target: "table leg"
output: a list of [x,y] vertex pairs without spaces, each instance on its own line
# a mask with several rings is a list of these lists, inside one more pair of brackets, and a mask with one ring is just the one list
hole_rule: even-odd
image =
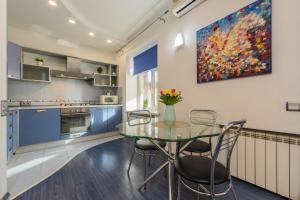
[[[172,170],[173,160],[169,159],[168,160],[168,168],[169,172],[168,170],[169,191],[169,200],[172,200],[173,192],[173,174]],[[172,154],[172,144],[170,141],[168,144],[168,150],[170,157]]]
[[156,175],[165,167],[168,165],[168,182],[169,196],[169,200],[172,200],[173,198],[173,167],[174,159],[172,156],[172,143],[170,142],[168,142],[168,151],[167,151],[157,144],[152,140],[150,139],[151,142],[155,145],[168,157],[168,161],[166,162],[162,165],[146,179],[143,183],[138,189],[140,190],[142,188]]
[[140,190],[141,189],[145,186],[146,182],[147,183],[156,175],[165,167],[169,164],[169,161],[166,162],[162,165],[154,172],[146,179],[138,189]]

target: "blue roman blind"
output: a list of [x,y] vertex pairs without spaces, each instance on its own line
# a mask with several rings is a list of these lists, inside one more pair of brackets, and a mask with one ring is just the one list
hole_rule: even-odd
[[149,70],[157,68],[157,45],[156,45],[151,48],[134,57],[134,67],[133,74],[135,75]]

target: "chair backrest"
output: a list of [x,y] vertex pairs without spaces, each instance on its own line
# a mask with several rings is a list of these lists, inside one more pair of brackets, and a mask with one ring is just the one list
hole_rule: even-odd
[[135,111],[131,111],[127,112],[127,120],[128,124],[132,126],[136,125],[147,124],[151,122],[152,116],[150,111],[148,110],[133,110]]
[[189,119],[192,124],[203,125],[210,126],[214,127],[216,123],[217,115],[217,113],[215,111],[211,110],[204,110],[194,109],[190,111]]
[[220,153],[220,151],[227,150],[227,166],[226,166],[230,173],[230,163],[232,152],[236,143],[238,139],[241,134],[241,131],[246,121],[247,120],[243,119],[238,121],[233,121],[224,126],[221,133],[218,137],[217,143],[214,152],[212,156],[211,175],[211,181],[215,180],[214,179],[214,174],[215,164],[217,160]]

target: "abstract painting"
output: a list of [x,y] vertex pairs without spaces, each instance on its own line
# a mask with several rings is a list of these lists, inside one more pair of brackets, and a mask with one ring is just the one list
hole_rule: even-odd
[[272,71],[272,60],[271,37],[271,18],[272,11],[271,4],[271,0],[259,0],[230,15],[204,28],[197,31],[197,82],[200,83],[246,77],[271,73]]

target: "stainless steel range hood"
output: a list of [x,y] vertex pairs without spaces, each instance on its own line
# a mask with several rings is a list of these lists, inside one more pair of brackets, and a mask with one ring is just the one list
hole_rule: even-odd
[[56,70],[51,70],[51,76],[53,77],[70,79],[74,79],[87,80],[92,78],[92,75],[90,74],[81,73],[80,64],[80,60],[79,58],[67,57],[67,66],[66,71]]

